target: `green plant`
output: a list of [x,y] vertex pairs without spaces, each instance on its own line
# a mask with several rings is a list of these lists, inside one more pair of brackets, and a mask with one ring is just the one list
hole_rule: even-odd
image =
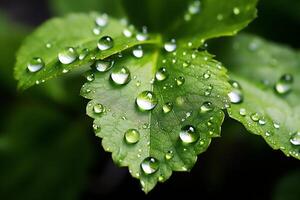
[[[82,87],[81,95],[90,100],[87,106],[87,114],[94,119],[93,127],[97,136],[101,137],[104,150],[111,152],[115,163],[121,166],[128,166],[132,176],[139,179],[144,191],[148,193],[158,182],[163,182],[169,178],[173,171],[188,171],[196,163],[197,155],[207,150],[212,138],[220,136],[221,126],[225,116],[224,112],[228,111],[229,116],[241,122],[250,132],[260,135],[275,149],[280,149],[286,154],[299,159],[300,137],[299,126],[295,123],[299,118],[299,100],[300,91],[299,54],[291,49],[273,44],[254,36],[243,34],[232,39],[217,54],[229,71],[207,51],[207,41],[214,38],[234,35],[250,23],[256,16],[256,0],[230,0],[226,1],[212,0],[193,1],[167,0],[122,0],[124,1],[111,1],[117,5],[116,15],[127,14],[129,20],[118,20],[105,14],[94,13],[86,14],[71,14],[63,18],[56,18],[47,22],[26,39],[18,52],[15,70],[15,77],[19,82],[18,86],[22,91],[36,84],[40,84],[52,78],[72,71],[85,74],[87,81]],[[133,22],[136,26],[129,24]]]

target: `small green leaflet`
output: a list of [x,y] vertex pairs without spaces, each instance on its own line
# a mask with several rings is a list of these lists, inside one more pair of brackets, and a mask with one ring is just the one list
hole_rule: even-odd
[[[94,13],[90,14],[71,14],[64,18],[55,18],[47,22],[25,40],[17,55],[17,62],[15,68],[15,77],[19,82],[18,87],[21,89],[26,89],[35,84],[43,83],[47,80],[62,74],[81,67],[90,66],[96,59],[103,59],[138,44],[152,43],[156,42],[154,35],[151,40],[140,41],[132,37],[125,37],[123,32],[127,28],[126,24],[111,18],[108,19],[107,15],[103,14],[104,15]],[[100,51],[97,47],[97,43],[99,39],[108,35],[113,38],[114,48],[104,51]],[[58,54],[67,50],[71,50],[67,58],[71,59],[72,57],[76,58],[74,61],[68,64],[62,64],[58,59]],[[34,63],[32,68],[35,73],[30,73],[28,69],[28,64]],[[134,28],[129,26],[127,34],[128,35],[132,32],[136,32]]]
[[[158,181],[165,182],[173,171],[185,171],[190,170],[197,160],[197,155],[205,151],[210,143],[212,137],[218,137],[220,133],[220,128],[224,118],[222,110],[228,102],[227,95],[230,91],[230,86],[227,82],[226,70],[206,52],[200,52],[186,48],[177,48],[176,54],[152,51],[152,49],[146,49],[143,58],[137,58],[124,54],[122,58],[116,59],[112,71],[105,72],[91,71],[87,76],[88,81],[82,88],[81,94],[85,97],[92,100],[88,103],[87,114],[95,119],[93,126],[97,135],[103,139],[102,144],[106,151],[112,152],[114,161],[121,166],[128,166],[133,177],[139,178],[145,192],[150,191]],[[149,158],[153,158],[153,163],[145,163]],[[146,95],[145,91],[149,91]]]
[[300,159],[300,126],[298,122],[300,121],[300,106],[299,102],[300,96],[300,53],[293,50],[287,47],[269,42],[257,37],[249,35],[241,35],[230,41],[224,51],[222,58],[227,65],[232,67],[231,72],[231,78],[239,82],[242,88],[243,101],[237,104],[233,104],[228,110],[231,117],[239,121],[251,132],[262,136],[272,148],[282,150],[286,155],[290,155],[296,158]]

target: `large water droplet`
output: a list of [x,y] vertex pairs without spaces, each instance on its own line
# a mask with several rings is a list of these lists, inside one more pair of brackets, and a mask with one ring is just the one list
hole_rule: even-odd
[[104,106],[102,104],[98,103],[93,106],[93,110],[95,114],[100,114],[104,112],[105,110]]
[[138,130],[134,129],[130,129],[126,131],[124,137],[125,141],[129,144],[134,144],[138,142],[140,138],[140,134]]
[[103,14],[101,15],[97,17],[96,17],[95,21],[98,26],[105,27],[108,23],[108,15],[107,14]]
[[163,81],[167,79],[168,77],[168,73],[165,67],[160,68],[156,73],[155,76],[156,80],[161,81]]
[[175,78],[175,79],[177,86],[180,86],[184,84],[185,82],[185,78],[182,76],[177,77],[179,78]]
[[72,47],[67,47],[69,48],[66,48],[58,54],[58,58],[61,63],[64,64],[68,64],[72,63],[77,59],[78,55],[76,49]]
[[134,48],[132,52],[134,56],[134,57],[138,58],[142,58],[144,53],[142,47],[143,46],[139,46],[135,48]]
[[188,144],[189,144],[193,143],[197,141],[199,137],[199,135],[196,131],[195,127],[194,127],[190,125],[186,125],[188,126],[184,126],[181,130],[179,135],[182,142]]
[[114,63],[114,61],[108,61],[102,60],[98,60],[97,62],[96,60],[95,66],[96,70],[100,72],[104,72],[108,71],[113,67]]
[[284,74],[277,82],[275,86],[275,90],[277,93],[283,95],[281,94],[286,94],[291,91],[293,82],[293,76],[290,74]]
[[200,109],[200,113],[203,113],[201,114],[206,113],[212,111],[214,107],[213,106],[211,102],[205,102],[201,105]]
[[146,158],[142,161],[141,166],[142,169],[144,173],[149,175],[155,173],[159,168],[159,164],[158,160],[152,157],[147,157],[149,158]]
[[164,113],[170,113],[168,112],[172,111],[173,107],[173,104],[170,102],[168,102],[164,104],[162,108],[162,109]]
[[136,99],[136,103],[138,107],[142,110],[147,111],[154,109],[158,102],[158,101],[154,93],[150,91],[142,91],[144,92],[140,93]]
[[298,145],[296,146],[300,145],[300,131],[299,131],[295,133],[294,133],[290,139],[290,142],[294,145]]
[[243,95],[241,89],[241,87],[238,82],[234,81],[229,81],[229,82],[232,86],[233,87],[232,91],[228,94],[228,96],[230,99],[231,103],[236,104],[242,103],[243,101]]
[[111,78],[115,84],[119,85],[123,85],[128,83],[131,79],[130,72],[128,68],[124,66],[122,67],[120,67],[114,68],[111,74]]
[[177,40],[173,39],[169,42],[166,42],[164,45],[164,49],[168,52],[174,52],[176,49],[177,48],[176,41]]
[[103,50],[101,51],[107,50],[113,47],[114,43],[113,39],[109,36],[102,36],[104,37],[100,38],[97,45],[99,50]]
[[27,68],[29,72],[36,72],[42,69],[45,65],[45,64],[42,58],[38,57],[33,58],[27,65]]

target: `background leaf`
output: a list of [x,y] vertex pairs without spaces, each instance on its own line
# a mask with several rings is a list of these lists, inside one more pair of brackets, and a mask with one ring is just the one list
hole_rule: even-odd
[[[298,143],[300,134],[299,133],[300,128],[298,122],[300,119],[299,110],[300,86],[300,58],[299,53],[285,46],[272,43],[251,35],[241,35],[228,42],[227,46],[222,49],[223,54],[218,54],[227,66],[231,66],[231,78],[239,82],[242,88],[244,99],[242,103],[233,105],[228,110],[231,117],[241,122],[249,131],[262,136],[273,149],[281,149],[286,155],[290,155],[296,158],[300,158],[299,153],[300,147]],[[285,74],[292,76],[293,81],[289,82],[283,81],[282,78]]]
[[[26,89],[34,84],[41,83],[49,79],[77,68],[83,68],[92,64],[94,59],[103,59],[111,55],[138,44],[154,42],[155,38],[144,41],[139,41],[132,37],[128,38],[123,35],[123,31],[127,26],[112,18],[109,18],[107,26],[101,28],[99,35],[93,33],[93,29],[96,27],[95,19],[102,15],[93,13],[91,14],[71,14],[64,18],[55,18],[47,22],[38,29],[25,40],[17,55],[17,61],[15,69],[15,76],[18,81],[19,79],[19,88]],[[82,60],[78,59],[67,65],[60,63],[57,57],[59,53],[69,47],[77,48],[78,54],[84,49],[89,49],[89,53]],[[97,43],[100,38],[107,35],[113,38],[114,42],[113,48],[103,51],[99,51],[97,48]],[[27,65],[35,57],[42,58],[46,66],[39,71],[35,73],[28,72]]]
[[[223,121],[224,115],[221,109],[228,103],[227,94],[230,90],[225,69],[206,52],[200,52],[186,48],[178,48],[174,54],[161,51],[153,51],[153,49],[146,49],[143,58],[138,59],[125,54],[121,60],[115,60],[115,65],[111,72],[103,73],[91,71],[94,80],[90,80],[82,88],[81,94],[88,99],[93,99],[87,105],[87,114],[95,120],[93,126],[97,136],[103,138],[102,143],[105,150],[111,152],[115,162],[121,166],[129,166],[129,170],[132,176],[139,179],[145,192],[150,191],[158,181],[165,182],[173,171],[189,171],[197,159],[196,155],[206,150],[211,141],[211,137],[218,137],[220,133],[220,127]],[[159,104],[151,111],[141,111],[144,107],[135,103],[143,91],[152,91]],[[131,79],[128,79],[129,83],[125,85],[117,85],[112,75],[122,66],[126,66],[130,72]],[[147,170],[141,170],[141,164],[149,157],[157,158],[158,166],[157,172],[148,173]],[[195,127],[195,133],[191,133],[195,138],[193,142],[187,142],[179,139],[179,133],[189,126]],[[139,132],[140,138],[132,144],[128,144],[125,132],[133,128]],[[124,75],[116,77],[121,79]],[[91,73],[86,76],[91,78]]]

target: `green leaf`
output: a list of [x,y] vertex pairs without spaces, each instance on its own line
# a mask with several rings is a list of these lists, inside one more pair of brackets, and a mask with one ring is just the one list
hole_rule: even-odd
[[182,18],[175,22],[171,27],[168,33],[169,37],[178,37],[183,38],[187,41],[192,43],[194,47],[198,47],[204,43],[206,39],[214,38],[222,36],[229,36],[234,35],[240,30],[247,26],[256,16],[256,8],[257,0],[228,0],[224,1],[216,0],[201,0],[199,4],[195,3],[197,0],[191,3],[188,10],[182,16]]
[[91,162],[91,147],[89,142],[89,138],[82,122],[75,118],[59,112],[55,107],[50,107],[42,106],[36,103],[32,104],[27,102],[23,105],[15,105],[9,114],[7,113],[5,119],[1,120],[0,143],[0,158],[1,162],[0,169],[0,175],[1,179],[0,188],[0,198],[3,199],[17,200],[21,199],[30,200],[40,199],[49,200],[72,200],[76,199],[85,186],[86,180]]
[[[299,122],[300,118],[300,106],[299,102],[300,96],[300,54],[292,49],[285,46],[272,43],[251,35],[241,35],[230,41],[226,48],[221,48],[225,52],[222,57],[227,65],[232,67],[231,72],[231,78],[239,82],[242,88],[244,99],[242,103],[233,105],[228,110],[231,117],[239,121],[251,132],[262,136],[273,149],[281,149],[286,155],[290,155],[296,158],[300,158],[299,134],[300,128]],[[286,78],[292,77],[293,81],[282,81],[284,74]],[[258,115],[253,117],[256,112]],[[242,116],[240,113],[242,108]],[[299,135],[296,137],[297,131]]]
[[64,15],[68,13],[79,12],[85,12],[96,11],[108,13],[110,15],[120,17],[124,16],[124,12],[122,7],[121,0],[84,0],[86,1],[78,0],[50,0],[50,5],[54,13],[61,15]]
[[[189,171],[197,159],[197,155],[205,151],[208,147],[212,137],[220,136],[220,127],[224,118],[222,110],[228,102],[227,95],[230,90],[230,86],[227,82],[226,70],[206,52],[200,52],[183,47],[178,47],[175,53],[167,53],[149,48],[145,50],[144,56],[139,59],[124,53],[123,58],[116,60],[114,68],[109,72],[104,73],[92,71],[87,75],[89,81],[82,87],[81,93],[85,98],[92,99],[87,105],[87,114],[95,120],[93,126],[97,136],[103,138],[102,143],[106,151],[112,152],[113,160],[121,166],[129,166],[129,170],[133,177],[139,178],[145,192],[150,191],[158,181],[165,182],[171,175],[172,171]],[[158,168],[156,172],[149,175],[147,171],[141,169],[141,163],[150,156],[158,161]],[[181,131],[188,126],[192,126],[196,129],[194,143],[183,142],[179,136]],[[128,84],[118,85],[114,80],[119,80],[125,77],[126,73],[117,77],[112,76],[123,66],[127,67],[130,72],[130,78]],[[140,102],[140,106],[137,105],[138,97],[144,91],[152,91],[153,102]],[[128,134],[129,140],[125,140],[125,132],[133,128],[139,132],[140,138]],[[206,102],[210,102],[212,107],[206,110],[201,106]],[[155,98],[158,102],[154,109],[150,111],[141,111],[155,105]],[[158,78],[156,72],[161,71],[161,67],[166,69]],[[127,144],[131,142],[136,144]]]
[[[93,34],[93,30],[96,26],[95,19],[101,15],[94,13],[90,14],[71,14],[64,18],[55,18],[47,22],[39,28],[25,40],[17,55],[17,62],[15,68],[15,76],[18,81],[19,79],[19,89],[26,89],[32,85],[40,83],[69,71],[91,65],[94,59],[103,59],[138,44],[151,43],[156,42],[154,35],[151,39],[144,41],[138,41],[132,37],[130,38],[125,37],[122,32],[126,26],[120,22],[112,18],[108,18],[109,22],[108,25],[102,28],[100,35]],[[59,62],[58,58],[58,54],[66,48],[69,47],[76,48],[78,54],[85,48],[89,49],[89,53],[83,60],[77,59],[73,63],[66,65]],[[111,49],[104,51],[97,50],[97,43],[100,38],[107,35],[113,38],[115,45]],[[27,69],[28,63],[35,57],[42,58],[45,65],[41,70],[35,73],[30,73]]]

